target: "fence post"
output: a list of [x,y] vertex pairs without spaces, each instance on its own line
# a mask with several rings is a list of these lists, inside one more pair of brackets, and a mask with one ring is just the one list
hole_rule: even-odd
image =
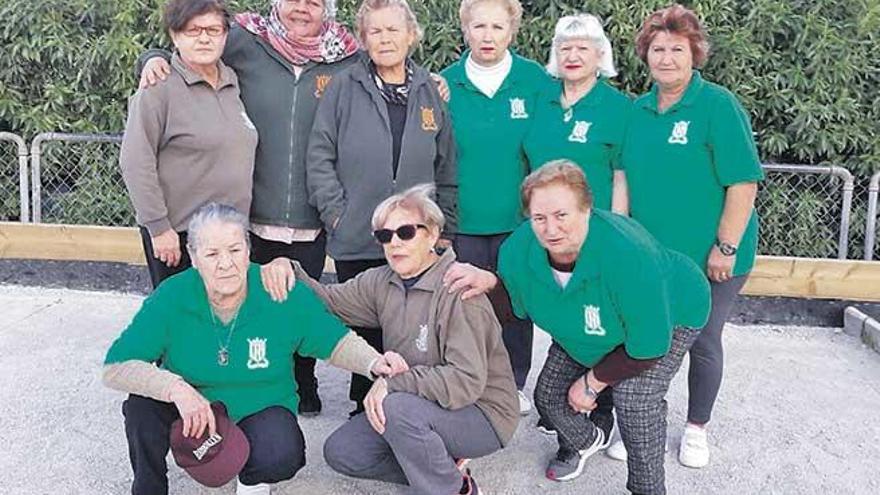
[[869,187],[868,204],[866,224],[864,259],[869,261],[873,259],[873,255],[875,243],[876,229],[876,223],[878,211],[878,195],[880,195],[880,170],[871,177]]
[[845,168],[837,166],[830,166],[832,175],[836,176],[844,180],[840,228],[838,250],[838,259],[847,259],[849,238],[849,230],[851,214],[852,202],[854,191],[854,176]]
[[28,156],[28,151],[26,143],[23,138],[15,134],[7,132],[0,132],[0,140],[11,141],[15,143],[17,147],[17,151],[19,170],[20,206],[20,222],[26,223],[30,222],[29,188],[28,172],[27,168]]
[[40,133],[32,140],[31,147],[31,168],[32,190],[32,215],[33,223],[41,223],[42,209],[41,198],[42,194],[41,171],[41,150],[43,141],[52,140],[55,133]]

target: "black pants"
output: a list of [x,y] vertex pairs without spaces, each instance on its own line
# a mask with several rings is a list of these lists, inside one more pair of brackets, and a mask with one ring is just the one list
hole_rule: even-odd
[[[292,478],[305,464],[305,441],[296,418],[290,411],[273,405],[237,422],[250,443],[250,455],[238,478],[244,485],[255,485],[261,483],[275,483]],[[160,495],[168,493],[168,486],[166,456],[170,447],[170,425],[180,416],[175,405],[131,394],[123,404],[123,410],[130,460],[134,474],[132,495]]]
[[[325,260],[325,253],[326,237],[324,231],[312,242],[295,242],[291,244],[267,240],[251,233],[251,260],[255,263],[262,265],[270,262],[277,257],[286,257],[298,261],[306,272],[314,279],[319,280],[322,274]],[[309,357],[305,357],[295,354],[294,359],[294,372],[300,396],[317,393],[318,386],[315,371],[316,359]]]
[[180,241],[181,258],[179,264],[175,267],[170,267],[155,257],[153,249],[152,242],[149,232],[145,227],[139,225],[139,229],[146,258],[146,261],[153,289],[157,288],[160,283],[166,279],[191,267],[191,261],[186,247],[187,235],[186,231],[178,233]]
[[[521,391],[525,385],[531,367],[533,340],[533,328],[531,320],[517,320],[503,325],[502,334],[503,341],[508,352],[517,388]],[[475,235],[457,234],[454,242],[454,246],[458,261],[469,263],[482,269],[497,273],[497,262],[499,249],[504,240],[508,237],[509,233],[491,235]]]
[[[339,260],[335,261],[338,282],[342,283],[371,268],[382,266],[386,264],[386,259],[373,259],[371,260]],[[372,381],[358,374],[352,374],[349,396],[356,404],[355,408],[359,411],[363,410],[363,401],[372,386]],[[382,329],[377,328],[352,327],[353,331],[364,339],[379,352],[383,352]]]

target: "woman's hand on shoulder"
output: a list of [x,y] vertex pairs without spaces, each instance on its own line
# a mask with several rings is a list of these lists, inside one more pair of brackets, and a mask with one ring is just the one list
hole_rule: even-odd
[[455,262],[447,271],[444,276],[443,281],[444,286],[447,287],[449,294],[461,289],[465,289],[461,296],[461,300],[466,300],[480,295],[485,294],[494,289],[498,281],[496,276],[491,272],[476,267],[468,263]]
[[172,387],[168,397],[177,408],[183,423],[182,433],[184,437],[200,438],[207,429],[210,436],[216,433],[216,421],[208,400],[190,385],[181,380]]
[[296,279],[293,267],[289,258],[283,257],[279,257],[274,259],[269,263],[260,267],[261,279],[262,285],[273,301],[278,302],[283,302],[287,299],[288,293],[292,290],[295,285]]
[[141,77],[139,83],[139,88],[141,89],[154,86],[160,81],[165,81],[170,73],[170,64],[162,56],[155,56],[145,62],[141,72]]
[[444,77],[436,73],[431,73],[430,78],[435,82],[437,86],[438,92],[443,101],[447,103],[450,101],[451,94],[450,89],[448,83]]

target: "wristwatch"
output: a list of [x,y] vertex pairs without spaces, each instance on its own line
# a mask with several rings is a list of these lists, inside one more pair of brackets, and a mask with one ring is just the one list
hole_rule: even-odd
[[732,244],[716,239],[715,246],[718,248],[722,255],[727,256],[734,256],[737,252],[738,247]]
[[598,400],[599,392],[591,387],[588,382],[586,375],[584,377],[585,395],[589,397],[594,401]]

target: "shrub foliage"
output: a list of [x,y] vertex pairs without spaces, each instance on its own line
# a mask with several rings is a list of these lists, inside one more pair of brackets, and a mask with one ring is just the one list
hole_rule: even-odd
[[[861,184],[880,164],[880,0],[683,0],[704,20],[713,50],[703,75],[733,90],[751,112],[763,162],[841,165],[858,174]],[[160,29],[161,0],[0,0],[0,47],[0,130],[11,130],[29,139],[38,132],[118,132],[123,128],[127,98],[136,86],[132,68],[136,58],[145,48],[168,45],[168,38]],[[652,11],[669,4],[669,0],[608,1],[592,0],[524,0],[524,19],[514,47],[520,54],[545,62],[554,24],[560,16],[578,11],[591,12],[603,19],[612,42],[619,73],[616,84],[634,95],[645,91],[650,83],[646,66],[634,55],[633,38],[643,18]],[[431,69],[439,70],[458,58],[464,46],[458,20],[458,0],[410,0],[427,34],[414,58]],[[227,0],[232,11],[266,11],[271,0]],[[339,0],[341,20],[351,25],[359,0]],[[786,204],[769,204],[785,217]],[[806,227],[804,242],[817,233]]]

